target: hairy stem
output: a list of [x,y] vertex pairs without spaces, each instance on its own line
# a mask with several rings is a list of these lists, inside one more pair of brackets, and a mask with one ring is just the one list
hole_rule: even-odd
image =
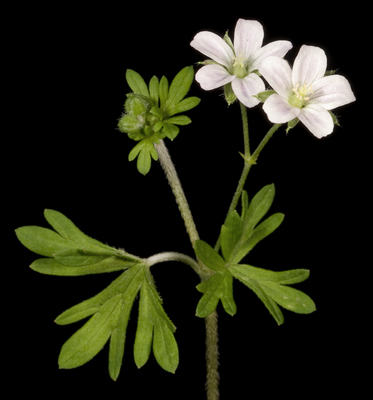
[[178,261],[190,266],[194,271],[198,273],[199,267],[199,266],[195,259],[192,258],[184,254],[176,252],[165,252],[157,254],[156,254],[148,258],[146,261],[149,267],[156,264],[163,262],[170,261]]
[[[194,242],[199,239],[199,236],[183,190],[175,168],[168,151],[162,139],[159,144],[154,144],[158,154],[160,163],[165,173],[174,195],[191,241],[193,247]],[[207,400],[219,400],[218,346],[218,329],[217,314],[216,310],[205,318],[206,336],[206,368],[207,372],[206,379],[206,384]],[[190,263],[189,256],[179,258],[179,261],[189,263],[203,281],[212,275],[212,271],[210,270],[197,258],[197,262]],[[176,253],[163,253],[167,256],[156,255],[152,262],[161,260],[166,261],[167,257],[174,257]]]
[[220,396],[219,395],[219,381],[218,364],[219,366],[218,357],[219,354],[218,349],[218,315],[216,309],[215,311],[205,318],[206,336],[206,359],[207,371],[206,384],[207,400],[218,400]]

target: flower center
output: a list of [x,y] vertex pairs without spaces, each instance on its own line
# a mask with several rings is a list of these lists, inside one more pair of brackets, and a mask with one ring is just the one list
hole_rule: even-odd
[[239,55],[239,56],[233,58],[233,75],[235,75],[239,78],[241,79],[245,77],[248,73],[246,68],[245,65],[246,59],[243,55]]
[[312,86],[312,84],[308,86],[306,82],[301,88],[299,83],[297,83],[295,87],[292,89],[293,93],[290,97],[289,100],[289,104],[294,107],[301,108],[305,105],[306,102],[310,99],[309,95],[313,93]]

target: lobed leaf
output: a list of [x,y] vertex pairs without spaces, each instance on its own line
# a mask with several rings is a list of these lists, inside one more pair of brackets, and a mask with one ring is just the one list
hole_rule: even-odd
[[54,253],[63,251],[68,250],[75,247],[73,243],[51,230],[46,228],[35,226],[27,226],[16,229],[16,233],[17,237],[24,246],[30,250],[40,255],[48,257],[53,257]]
[[[138,368],[141,368],[147,361],[150,355],[152,343],[154,355],[159,365],[168,372],[175,372],[179,361],[178,349],[176,341],[173,335],[175,331],[175,327],[164,311],[158,295],[153,287],[148,283],[148,279],[144,279],[144,283],[141,288],[140,297],[138,325],[135,338],[134,353],[135,362]],[[149,272],[145,269],[144,273],[146,277]]]
[[176,114],[182,113],[191,109],[195,107],[199,104],[201,100],[199,98],[192,96],[193,97],[189,97],[182,100],[177,104],[173,107],[167,109],[166,115],[170,117]]
[[247,211],[243,214],[246,234],[250,236],[251,231],[264,216],[268,211],[273,201],[275,193],[275,189],[273,183],[264,187],[254,196],[252,200],[249,204]]
[[160,81],[159,88],[160,108],[164,111],[166,107],[166,103],[168,98],[169,88],[169,86],[167,78],[164,76],[163,76]]
[[92,359],[103,347],[109,338],[112,332],[117,326],[121,311],[122,303],[121,299],[122,295],[118,294],[105,302],[93,317],[66,342],[62,347],[58,361],[60,368],[68,369],[80,366]]
[[[247,286],[257,293],[259,297],[264,303],[279,324],[279,315],[272,303],[273,301],[285,308],[291,311],[298,313],[307,314],[315,311],[315,304],[307,295],[300,291],[290,287],[282,285],[301,282],[308,277],[309,271],[300,269],[294,270],[277,272],[265,270],[247,265],[231,265],[228,269],[233,275]],[[270,298],[272,302],[267,299]]]
[[219,271],[223,272],[226,270],[225,265],[226,264],[224,260],[210,245],[205,242],[201,240],[196,240],[194,243],[194,249],[198,258],[209,268],[215,271]]
[[261,285],[264,291],[277,303],[281,306],[287,309],[296,313],[305,314],[313,313],[316,309],[315,304],[309,296],[302,292],[296,289],[287,286],[283,286],[274,282],[268,281],[262,281]]
[[176,75],[171,84],[169,89],[168,96],[165,106],[165,109],[171,109],[177,105],[185,96],[188,92],[192,83],[194,78],[194,74],[193,67],[189,66],[184,68]]
[[263,303],[277,323],[279,325],[283,324],[284,318],[280,308],[277,305],[275,301],[271,299],[263,289],[261,285],[256,281],[249,278],[243,279],[236,277],[254,292],[259,298]]
[[90,274],[104,273],[118,271],[133,267],[138,262],[130,261],[124,261],[120,259],[116,258],[107,258],[99,263],[90,265],[74,267],[61,264],[53,258],[42,258],[34,261],[30,266],[31,269],[37,272],[48,275],[67,276],[80,276]]
[[238,242],[241,240],[243,229],[243,223],[241,218],[235,210],[229,213],[224,224],[221,229],[221,243],[222,253],[225,260],[230,261],[230,260]]
[[150,81],[149,84],[149,90],[150,98],[155,106],[158,106],[159,96],[159,79],[155,76],[153,76]]
[[60,325],[70,324],[78,321],[95,312],[94,309],[97,309],[105,303],[109,299],[118,294],[123,294],[123,298],[124,304],[132,304],[133,301],[143,282],[143,276],[142,272],[144,268],[144,264],[139,264],[124,272],[117,278],[105,289],[98,294],[72,307],[65,311],[56,318],[55,322]]
[[237,311],[233,296],[233,277],[226,268],[225,272],[218,272],[211,276],[208,280],[201,283],[197,286],[197,290],[204,293],[197,306],[196,313],[198,317],[204,318],[209,315],[215,310],[220,299],[226,312],[233,316]]
[[141,76],[141,75],[134,71],[130,69],[129,68],[126,72],[126,79],[129,86],[133,91],[135,94],[139,94],[149,98],[150,96],[147,85]]
[[284,218],[284,214],[280,213],[276,213],[271,216],[264,221],[255,228],[252,233],[245,241],[241,242],[234,255],[230,260],[231,263],[239,263],[255,246],[257,244],[266,237],[279,227],[282,222]]

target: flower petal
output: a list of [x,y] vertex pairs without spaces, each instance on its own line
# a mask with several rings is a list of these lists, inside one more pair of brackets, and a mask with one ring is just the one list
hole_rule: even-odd
[[227,67],[227,68],[231,68],[232,62],[234,56],[233,51],[229,45],[221,38],[217,35],[211,32],[204,31],[197,34],[194,38],[190,44],[191,46],[203,54],[209,57],[213,60]]
[[234,47],[236,56],[244,56],[247,60],[251,54],[262,46],[264,35],[264,31],[262,25],[257,21],[251,20],[247,20],[239,19],[236,24],[234,36]]
[[298,82],[301,87],[305,84],[310,85],[316,80],[324,76],[326,71],[327,61],[325,53],[321,48],[312,46],[303,45],[300,50],[294,62],[293,67],[292,81],[294,86],[298,84]]
[[239,101],[247,107],[251,108],[258,104],[259,100],[253,96],[265,90],[265,85],[261,78],[257,74],[253,73],[248,75],[242,79],[235,79],[232,83],[232,88]]
[[327,110],[331,110],[335,108],[352,102],[356,100],[356,99],[351,89],[351,87],[347,79],[340,75],[329,75],[331,76],[326,76],[319,79],[312,85],[313,93],[310,97],[309,104],[317,104],[321,106]]
[[291,81],[291,77],[292,71],[290,66],[288,62],[278,57],[273,56],[269,56],[263,60],[259,68],[259,71],[275,91],[281,96],[287,100],[292,93],[293,86]]
[[283,58],[288,51],[292,48],[291,42],[287,41],[276,41],[268,44],[259,49],[252,54],[250,59],[251,71],[258,70],[263,60],[267,57],[271,56],[275,56]]
[[200,83],[202,89],[207,90],[211,90],[223,86],[237,78],[235,77],[237,76],[229,74],[225,68],[220,65],[214,64],[210,64],[212,65],[207,65],[198,70],[195,76],[196,81]]
[[298,117],[301,122],[309,129],[312,134],[318,138],[321,138],[328,135],[332,133],[334,126],[332,117],[328,111],[324,108],[316,104],[308,104],[306,107],[302,108],[300,113]]
[[263,110],[265,111],[267,115],[269,120],[274,123],[284,123],[292,120],[298,117],[300,113],[300,109],[295,107],[290,106],[290,105],[286,99],[277,94],[273,94],[266,100],[263,106]]

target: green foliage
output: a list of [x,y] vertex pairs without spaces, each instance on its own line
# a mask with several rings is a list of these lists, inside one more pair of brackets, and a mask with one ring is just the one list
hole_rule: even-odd
[[56,231],[36,226],[28,226],[17,229],[16,234],[21,243],[30,250],[45,257],[32,262],[31,268],[39,272],[46,274],[72,276],[108,272],[119,270],[124,271],[105,289],[95,296],[72,307],[58,316],[55,321],[59,325],[70,324],[89,317],[88,321],[70,337],[62,347],[58,361],[60,368],[71,369],[82,365],[91,360],[110,340],[109,355],[109,373],[112,379],[116,380],[120,372],[125,346],[126,331],[132,307],[136,296],[140,294],[139,315],[134,350],[135,363],[139,368],[147,362],[151,348],[158,363],[166,371],[175,372],[179,361],[177,344],[174,337],[175,327],[166,314],[162,306],[162,301],[155,288],[154,281],[146,261],[121,250],[115,249],[85,235],[67,218],[57,211],[45,210],[45,218]]
[[124,107],[125,113],[119,121],[118,126],[120,131],[128,134],[131,139],[139,142],[132,150],[129,154],[129,162],[137,158],[137,167],[139,172],[144,175],[148,173],[151,167],[151,160],[158,160],[158,155],[153,144],[159,144],[159,141],[167,137],[173,141],[179,133],[179,127],[191,123],[191,119],[184,115],[175,115],[189,110],[199,105],[200,99],[196,97],[186,97],[194,78],[194,74],[193,67],[189,66],[182,69],[175,77],[169,86],[167,78],[163,77],[159,80],[156,76],[152,77],[148,86],[138,73],[132,70],[127,70],[126,76],[127,82],[133,93],[128,94]]
[[231,315],[236,314],[236,307],[233,297],[233,277],[239,280],[256,293],[279,325],[283,323],[283,315],[277,304],[293,312],[305,314],[313,312],[315,308],[313,301],[303,293],[286,285],[302,282],[309,276],[309,271],[302,269],[276,272],[245,265],[239,263],[253,248],[258,243],[279,227],[285,215],[276,213],[259,223],[268,211],[273,201],[275,193],[274,185],[267,185],[256,194],[250,203],[246,191],[242,192],[242,212],[240,216],[235,210],[229,213],[221,230],[221,246],[222,256],[209,245],[201,240],[195,242],[195,250],[198,257],[205,265],[216,273],[196,287],[203,295],[197,306],[196,315],[200,317],[205,317],[214,311],[220,299],[226,312]]

